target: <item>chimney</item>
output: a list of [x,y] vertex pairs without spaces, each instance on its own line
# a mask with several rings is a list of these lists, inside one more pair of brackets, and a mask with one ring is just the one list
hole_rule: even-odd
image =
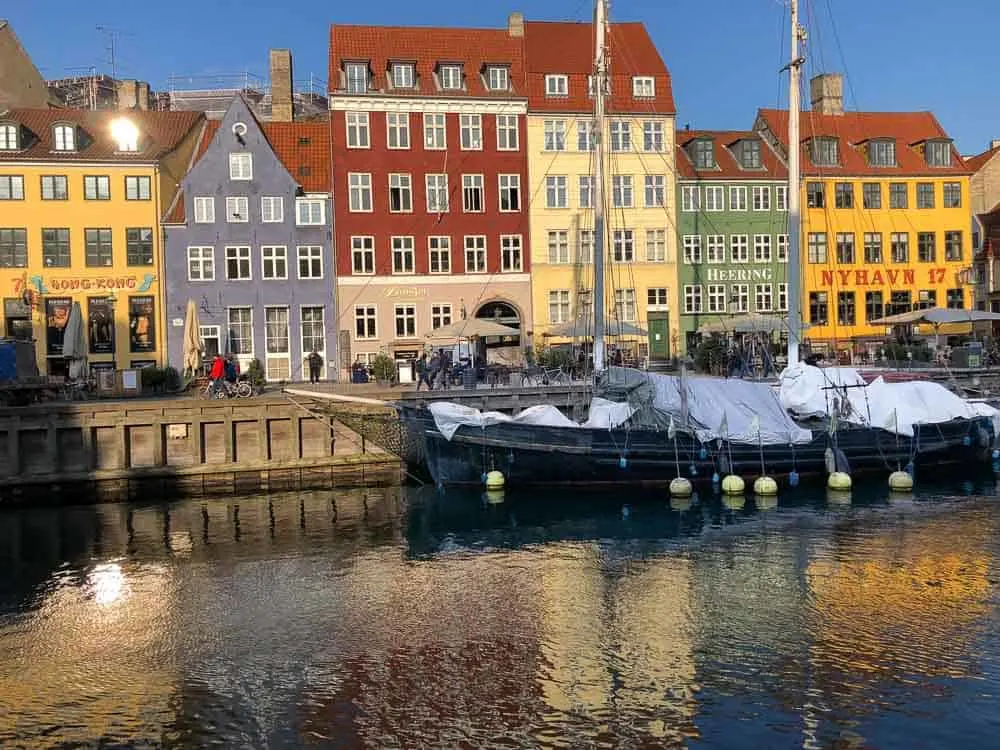
[[508,18],[508,33],[511,38],[522,38],[524,35],[524,15],[520,12],[512,12]]
[[271,49],[270,54],[271,112],[271,120],[277,122],[291,122],[293,118],[292,77],[292,62],[290,50],[286,49]]
[[1000,147],[1000,139],[993,139],[990,143],[990,150],[996,149],[996,148]]
[[828,73],[815,76],[810,80],[811,106],[813,112],[828,115],[840,115],[844,114],[843,101],[843,79],[840,73]]
[[138,81],[131,79],[120,80],[115,83],[116,90],[117,110],[133,110],[137,108],[138,100]]
[[136,102],[136,106],[138,110],[146,111],[150,109],[150,104],[151,100],[149,82],[140,81],[137,83]]

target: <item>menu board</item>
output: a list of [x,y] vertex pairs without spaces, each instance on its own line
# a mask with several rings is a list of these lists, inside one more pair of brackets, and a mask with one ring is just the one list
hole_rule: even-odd
[[48,356],[62,356],[63,350],[65,328],[69,318],[72,302],[71,298],[47,298],[45,302],[46,320],[46,351]]

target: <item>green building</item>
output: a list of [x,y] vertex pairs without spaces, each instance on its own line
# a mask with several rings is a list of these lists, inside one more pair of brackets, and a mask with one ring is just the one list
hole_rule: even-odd
[[752,312],[781,313],[788,309],[787,261],[788,251],[787,218],[787,167],[764,140],[752,131],[683,131],[677,133],[676,143],[678,263],[678,304],[682,350],[692,355],[701,336],[699,329],[708,322],[725,327],[734,317]]

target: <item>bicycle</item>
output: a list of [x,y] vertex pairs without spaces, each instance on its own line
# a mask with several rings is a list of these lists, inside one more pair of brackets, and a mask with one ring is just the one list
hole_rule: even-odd
[[529,367],[522,371],[521,378],[521,383],[522,387],[535,387],[553,385],[570,385],[572,376],[561,367],[549,368],[537,366]]
[[201,392],[201,397],[210,399],[243,398],[248,398],[254,396],[254,390],[251,384],[246,380],[239,380],[236,384],[223,380],[218,388],[213,388],[213,381],[208,382]]

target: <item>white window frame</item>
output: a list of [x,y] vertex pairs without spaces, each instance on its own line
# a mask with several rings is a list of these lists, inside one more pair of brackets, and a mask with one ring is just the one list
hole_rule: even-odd
[[632,81],[632,92],[633,98],[655,98],[655,78],[651,76],[633,76]]
[[666,204],[666,181],[664,175],[652,175],[646,174],[644,181],[644,195],[645,201],[644,206],[647,208],[663,208]]
[[563,119],[547,119],[543,121],[543,151],[548,152],[561,152],[566,151],[566,121]]
[[[485,199],[484,174],[462,174],[463,196],[463,213],[484,213],[486,204]],[[476,194],[478,190],[479,202],[479,208],[470,208],[471,202],[469,198]]]
[[547,175],[545,179],[545,186],[546,196],[545,207],[549,209],[563,209],[568,208],[568,177],[565,175]]
[[53,149],[56,151],[67,152],[76,151],[76,130],[74,126],[65,124],[58,124],[53,127]]
[[569,289],[554,289],[548,291],[547,302],[548,300],[548,315],[550,324],[560,324],[569,322],[571,316],[570,293]]
[[749,235],[745,234],[734,234],[730,236],[730,263],[750,263],[750,258]]
[[753,234],[753,255],[754,263],[771,263],[773,256],[772,236],[768,234]]
[[370,276],[375,275],[376,270],[375,261],[375,238],[371,235],[352,235],[350,239],[351,247],[351,275],[357,275]]
[[594,184],[592,175],[579,175],[579,187],[578,204],[580,209],[588,209],[593,208],[594,202]]
[[195,196],[193,200],[194,218],[194,223],[215,223],[215,196]]
[[448,184],[448,175],[445,173],[427,173],[425,176],[425,198],[427,213],[438,214],[448,213],[450,208],[450,204]]
[[261,196],[261,223],[282,223],[284,219],[283,212],[283,196]]
[[11,124],[0,124],[0,151],[12,151],[19,149],[18,127]]
[[[427,237],[428,257],[428,273],[434,275],[443,275],[450,274],[452,265],[451,258],[451,237],[446,235],[436,235]],[[435,271],[435,256],[437,259],[437,268]]]
[[726,284],[707,284],[707,313],[725,313],[727,305],[726,294]]
[[[260,249],[261,251],[261,278],[264,280],[288,280],[288,254],[286,246],[278,245],[262,245]],[[279,263],[281,267],[282,273],[278,273]],[[268,266],[269,262],[271,266],[270,272],[268,272]]]
[[633,208],[635,204],[634,197],[634,188],[632,175],[612,175],[612,208]]
[[[371,173],[348,172],[349,212],[358,213],[373,213],[372,177]],[[367,198],[367,207],[364,206]]]
[[546,97],[568,97],[568,76],[564,74],[545,74],[545,93]]
[[[523,237],[519,234],[500,234],[501,263],[501,273],[519,273],[523,272],[524,255],[523,244]],[[516,257],[517,263],[510,262]]]
[[[300,280],[323,280],[325,273],[323,251],[323,247],[318,245],[300,245],[296,247],[296,264],[297,278]],[[308,268],[308,273],[304,275],[302,272],[304,260]]]
[[[190,282],[215,282],[214,246],[189,246],[187,249],[187,280]],[[192,264],[197,264],[198,271],[197,275],[192,273]]]
[[646,262],[667,262],[667,255],[666,231],[663,229],[646,229]]
[[303,364],[307,364],[306,359],[313,349],[307,342],[307,332],[306,310],[319,311],[319,321],[314,320],[307,322],[310,326],[318,323],[321,334],[322,347],[316,347],[315,351],[323,358],[320,374],[321,379],[325,379],[327,370],[326,349],[327,340],[326,329],[326,308],[322,305],[306,305],[299,306],[300,354],[303,360]]
[[774,201],[775,209],[778,211],[787,211],[788,207],[788,203],[787,199],[788,193],[788,189],[787,185],[775,185]]
[[416,84],[416,75],[415,64],[408,62],[392,62],[390,66],[390,78],[393,89],[413,89]]
[[611,120],[610,127],[610,151],[613,153],[624,153],[632,150],[631,127],[630,121],[619,119]]
[[643,122],[643,151],[653,153],[662,153],[665,149],[664,124],[660,121],[656,121],[648,120]]
[[253,163],[252,154],[248,152],[231,152],[229,155],[229,172],[230,180],[237,181],[249,181],[253,179]]
[[[390,213],[413,213],[413,200],[412,177],[409,173],[390,173],[388,176],[388,194],[389,198],[388,203]],[[399,198],[398,207],[394,208],[392,197],[394,190],[398,191]]]
[[433,303],[430,310],[431,320],[431,329],[434,330],[441,327],[446,326],[451,324],[453,320],[453,309],[451,303]]
[[498,151],[519,151],[519,116],[515,114],[498,114],[496,117],[496,125],[497,147]]
[[491,91],[510,91],[510,72],[507,66],[495,65],[489,65],[486,69],[486,74],[485,79],[487,84],[487,88]]
[[460,134],[460,150],[467,151],[479,151],[483,150],[482,118],[481,114],[459,114]]
[[776,311],[781,312],[786,312],[788,309],[788,284],[785,282],[781,282],[777,284],[777,288]]
[[700,189],[698,185],[681,185],[681,210],[684,212],[696,212],[701,210],[700,197]]
[[[226,267],[225,279],[228,281],[249,281],[253,279],[252,264],[251,247],[247,245],[227,245],[224,250]],[[240,271],[243,260],[246,263],[247,275],[230,276],[229,271],[229,263],[231,259],[236,260],[237,264],[237,270]]]
[[730,300],[732,301],[732,308],[729,312],[736,313],[749,313],[750,301],[749,283],[738,283],[731,286]]
[[730,186],[729,191],[729,211],[747,211],[749,206],[748,199],[747,186]]
[[[268,382],[272,382],[291,379],[291,319],[290,310],[287,305],[269,305],[264,307],[264,332],[265,378]],[[270,352],[269,344],[272,340],[269,334],[270,327],[268,313],[272,311],[284,311],[284,336],[277,339],[285,342],[286,348],[284,352]],[[272,376],[272,364],[277,365],[283,364],[288,373],[288,377]]]
[[415,250],[414,237],[411,235],[395,235],[390,237],[390,244],[392,267],[391,271],[392,275],[412,275],[416,272],[415,267]]
[[[500,213],[518,213],[522,210],[521,191],[520,174],[512,173],[510,174],[498,174],[498,205]],[[505,195],[508,199],[508,203],[511,204],[510,197],[515,196],[517,205],[516,208],[504,208],[504,201]]]
[[[373,340],[378,339],[378,309],[376,304],[354,304],[353,319],[353,340]],[[364,321],[364,335],[358,335],[358,321]],[[372,323],[370,335],[368,322]]]
[[613,229],[612,236],[612,247],[611,260],[615,263],[634,263],[636,258],[635,247],[635,234],[633,229],[629,228]]
[[[485,235],[465,235],[463,240],[465,271],[468,274],[483,274],[487,273],[488,264],[487,247],[487,239]],[[471,257],[476,259],[475,267],[469,267],[470,251],[474,254]],[[479,262],[481,259],[481,268]]]
[[227,223],[249,223],[249,200],[248,196],[226,196],[226,215]]
[[577,233],[577,262],[583,264],[588,264],[593,263],[594,251],[594,229],[580,229]]
[[623,322],[634,323],[637,319],[637,309],[635,288],[614,289],[614,309],[616,313],[616,317]]
[[463,89],[463,69],[461,65],[455,64],[443,64],[438,67],[438,81],[440,89],[451,91]]
[[[371,83],[370,71],[368,63],[355,61],[344,63],[344,81],[346,93],[351,94],[364,94],[369,91]],[[363,76],[357,76],[359,72]]]
[[756,312],[772,312],[774,307],[773,290],[773,286],[771,282],[760,283],[755,285],[754,298]]
[[752,189],[752,209],[756,212],[763,212],[771,210],[771,193],[769,185],[755,185]]
[[409,112],[386,112],[386,142],[388,150],[410,150],[410,131]]
[[368,112],[345,112],[346,143],[348,149],[367,149],[371,148],[370,129],[370,118]]
[[682,237],[683,259],[684,264],[694,265],[702,263],[703,259],[701,237],[700,235],[685,235]]
[[295,202],[296,214],[296,222],[297,226],[321,226],[326,224],[326,200],[321,198],[298,197]]
[[704,195],[704,210],[707,212],[720,212],[725,210],[725,190],[724,186],[716,185],[706,185]]
[[[254,311],[252,306],[248,305],[234,305],[227,307],[226,322],[226,339],[225,343],[226,347],[229,351],[233,351],[237,358],[243,361],[253,358],[255,354],[254,325]],[[232,338],[230,333],[234,328],[232,321],[232,313],[236,311],[244,312],[248,313],[249,333],[247,340],[249,344],[249,352],[242,352],[236,353],[232,344]]]
[[424,150],[445,150],[447,147],[447,116],[443,113],[424,113],[423,117],[424,139]]
[[547,260],[549,264],[570,264],[570,252],[568,236],[569,234],[567,230],[547,230],[547,247],[548,251]]
[[690,285],[684,285],[683,290],[684,307],[683,312],[686,314],[698,314],[703,312],[703,293],[701,285],[694,284]]
[[778,234],[776,237],[776,261],[783,263],[788,263],[788,255],[789,243],[787,234]]
[[706,236],[705,251],[706,262],[709,264],[721,264],[726,262],[726,239],[724,234],[711,234]]
[[596,132],[593,121],[586,119],[577,119],[577,151],[585,153],[595,151],[596,149]]

